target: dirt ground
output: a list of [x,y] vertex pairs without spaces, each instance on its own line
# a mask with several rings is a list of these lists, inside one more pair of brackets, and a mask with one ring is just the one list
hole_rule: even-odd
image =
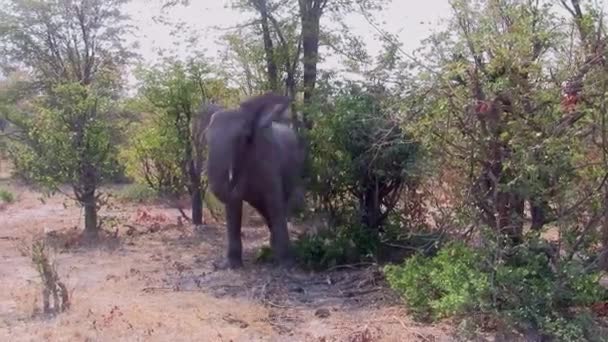
[[[267,229],[254,217],[246,221],[243,233],[245,268],[237,271],[215,271],[212,263],[224,254],[225,230],[221,224],[213,224],[197,229],[185,223],[179,224],[177,211],[163,206],[121,203],[99,214],[116,237],[107,237],[96,247],[75,246],[70,237],[76,236],[82,224],[80,209],[71,204],[63,205],[65,197],[58,195],[42,202],[39,194],[22,186],[2,182],[16,197],[15,202],[0,209],[0,341],[361,341],[452,341],[453,328],[447,324],[429,325],[418,324],[408,317],[406,310],[391,291],[387,289],[376,267],[344,268],[321,273],[311,273],[300,270],[281,271],[268,264],[256,262],[256,254],[268,240]],[[41,315],[41,286],[39,278],[30,260],[20,252],[19,245],[36,233],[45,234],[54,251],[58,272],[71,293],[71,307],[65,312],[52,317]]]

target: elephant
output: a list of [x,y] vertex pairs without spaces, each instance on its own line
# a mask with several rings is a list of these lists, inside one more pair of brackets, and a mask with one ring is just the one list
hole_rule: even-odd
[[225,109],[218,107],[207,107],[206,112],[213,112],[205,132],[205,139],[208,151],[207,168],[208,185],[211,191],[224,204],[228,238],[226,259],[214,265],[219,269],[235,269],[243,266],[242,257],[241,222],[243,201],[249,203],[264,219],[270,231],[272,251],[280,265],[285,266],[293,265],[294,257],[291,247],[287,225],[287,221],[291,198],[298,184],[305,155],[295,132],[289,125],[276,121],[287,108],[292,99],[269,92],[244,100],[236,109]]

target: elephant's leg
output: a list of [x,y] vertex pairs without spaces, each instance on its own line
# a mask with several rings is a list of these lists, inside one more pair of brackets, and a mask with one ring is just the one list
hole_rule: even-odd
[[270,225],[269,213],[267,208],[262,201],[252,201],[248,203],[262,216],[262,217],[266,223],[269,229],[272,230],[271,226]]
[[277,244],[276,240],[276,236],[273,232],[273,223],[271,219],[270,220],[270,215],[267,205],[266,207],[263,203],[257,202],[256,202],[251,205],[260,213],[267,225],[270,233],[271,242],[271,246],[272,250],[276,253],[276,249],[275,247]]
[[242,248],[241,229],[242,207],[242,201],[229,201],[225,206],[226,213],[227,231],[228,244],[226,260],[219,265],[216,267],[220,269],[231,268],[238,268],[243,266],[242,259]]
[[293,263],[293,258],[290,243],[285,212],[285,205],[281,202],[282,198],[278,197],[272,201],[268,211],[269,225],[271,233],[271,245],[274,253],[279,263],[289,265]]

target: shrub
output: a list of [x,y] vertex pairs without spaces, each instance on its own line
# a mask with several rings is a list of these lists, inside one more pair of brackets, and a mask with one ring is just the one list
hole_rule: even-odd
[[145,184],[159,193],[175,195],[186,193],[187,189],[187,175],[183,172],[181,156],[182,156],[181,143],[178,138],[178,134],[174,127],[167,123],[161,118],[156,117],[151,121],[143,123],[132,136],[127,147],[120,151],[120,157],[125,167],[127,175],[138,183]]
[[158,192],[149,186],[144,184],[136,183],[132,183],[134,184],[129,184],[120,189],[117,195],[118,198],[124,200],[128,201],[132,201],[142,203],[147,203],[156,200],[159,196]]
[[434,258],[428,258],[418,254],[409,259],[402,265],[386,265],[385,272],[390,286],[403,296],[408,303],[413,313],[419,318],[439,318],[461,314],[469,310],[480,308],[484,302],[484,298],[488,296],[489,280],[488,275],[481,272],[479,267],[480,259],[478,255],[461,243],[451,243],[440,251]]
[[315,270],[325,269],[339,265],[357,262],[363,259],[372,259],[378,244],[377,238],[364,229],[359,225],[343,225],[330,230],[324,230],[315,234],[301,236],[295,243],[296,256],[299,262],[303,267]]
[[0,189],[0,201],[2,201],[6,203],[10,203],[14,202],[15,199],[13,193],[5,189]]
[[589,273],[581,262],[561,260],[559,267],[554,268],[537,242],[518,246],[497,262],[485,251],[472,249],[459,242],[447,244],[435,257],[414,256],[401,265],[387,265],[384,270],[390,286],[404,298],[417,319],[436,319],[473,313],[493,316],[502,320],[520,330],[532,329],[561,340],[588,340],[593,333],[593,318],[585,307],[607,298],[606,290],[598,284],[599,273]]
[[309,133],[311,164],[309,188],[316,200],[316,209],[327,212],[337,221],[357,221],[370,229],[377,229],[385,223],[388,216],[394,209],[402,190],[414,182],[414,170],[419,154],[419,145],[415,142],[395,123],[382,101],[382,94],[375,94],[372,90],[353,84],[339,89],[331,104],[315,115],[315,125]]

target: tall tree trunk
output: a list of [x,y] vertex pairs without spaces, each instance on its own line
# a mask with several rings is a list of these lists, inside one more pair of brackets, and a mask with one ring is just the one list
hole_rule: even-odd
[[602,225],[601,239],[602,243],[602,249],[600,254],[599,263],[599,267],[603,270],[608,270],[608,184],[605,184],[603,189],[604,193],[603,205],[604,215]]
[[278,69],[275,58],[274,44],[273,43],[269,26],[269,20],[267,4],[267,0],[252,0],[254,6],[259,12],[261,18],[261,22],[264,46],[267,69],[267,76],[270,90],[275,91],[279,91],[279,86]]
[[380,208],[380,203],[379,203],[377,183],[373,182],[375,183],[369,184],[365,187],[367,189],[361,194],[360,203],[360,208],[362,220],[362,224],[371,231],[377,229],[379,225],[381,213]]
[[323,7],[326,2],[321,0],[299,0],[302,29],[303,65],[304,108],[303,113],[303,118],[304,124],[308,129],[312,128],[312,122],[309,116],[309,111],[308,106],[312,103],[317,75],[318,51],[319,45],[320,19],[323,11]]
[[83,203],[85,218],[85,227],[84,234],[87,239],[96,239],[98,236],[99,230],[97,212],[97,205],[96,201],[95,190],[93,190],[86,193],[80,198],[82,205]]
[[[608,270],[608,182],[605,182],[602,190],[603,192],[603,218],[601,235],[602,249],[600,254],[599,267],[603,270]],[[601,145],[603,153],[603,162],[605,166],[608,166],[608,114],[605,100],[600,103],[601,123]],[[606,89],[608,87],[608,83],[604,80],[602,89]]]
[[194,225],[199,225],[203,224],[203,209],[202,196],[202,192],[199,185],[192,193],[191,198],[192,221]]

